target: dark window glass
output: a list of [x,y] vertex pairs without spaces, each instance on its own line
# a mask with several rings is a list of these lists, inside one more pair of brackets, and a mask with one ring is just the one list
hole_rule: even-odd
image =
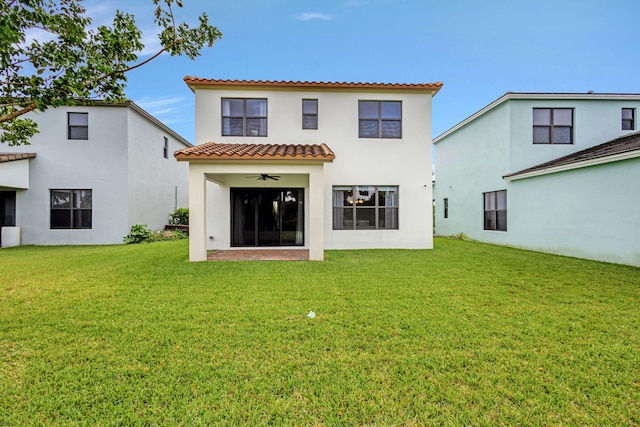
[[635,109],[631,108],[622,108],[622,130],[634,130],[635,128]]
[[484,200],[484,229],[488,230],[507,231],[507,199],[506,190],[500,190],[502,191],[488,192],[483,194]]
[[334,186],[333,191],[333,230],[364,230],[387,229],[398,229],[398,186]]
[[167,137],[164,137],[164,141],[163,154],[164,158],[168,159],[169,153],[169,142]]
[[88,113],[73,113],[69,112],[71,113],[67,113],[68,119],[68,139],[88,140]]
[[533,108],[533,144],[573,144],[573,109],[569,108]]
[[358,109],[359,113],[359,137],[364,138],[401,138],[402,134],[402,103],[399,101],[359,101]]
[[448,218],[449,213],[448,198],[444,198],[443,200],[444,210],[444,217],[445,219]]
[[224,98],[222,101],[222,136],[252,136],[267,137],[267,99],[232,99]]
[[318,99],[302,99],[302,129],[318,129]]
[[50,227],[53,229],[88,229],[92,228],[92,190],[51,190],[50,195],[51,208],[50,211]]

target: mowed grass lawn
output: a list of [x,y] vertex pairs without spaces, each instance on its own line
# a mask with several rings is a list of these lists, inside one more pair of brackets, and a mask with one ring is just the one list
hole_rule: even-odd
[[[436,239],[434,251],[393,250],[327,251],[325,262],[187,262],[187,241],[132,245],[84,247],[25,247],[0,250],[0,425],[289,425],[293,426],[370,425],[579,425],[640,425],[640,269],[461,241]],[[313,309],[316,318],[305,317]]]

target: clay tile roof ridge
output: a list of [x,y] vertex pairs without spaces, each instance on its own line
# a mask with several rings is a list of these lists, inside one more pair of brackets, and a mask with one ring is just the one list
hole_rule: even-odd
[[393,83],[371,82],[339,82],[317,81],[292,81],[270,80],[249,80],[213,79],[190,76],[184,76],[184,82],[195,82],[220,84],[241,85],[286,85],[296,86],[300,85],[338,87],[380,87],[403,88],[426,87],[440,87],[444,84],[441,82],[414,83]]

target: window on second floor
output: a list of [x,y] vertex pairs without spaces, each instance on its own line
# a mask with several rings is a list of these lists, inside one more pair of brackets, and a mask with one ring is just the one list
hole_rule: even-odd
[[169,155],[169,142],[167,137],[164,137],[163,155],[165,159],[168,159]]
[[267,99],[222,98],[222,136],[248,136],[267,137]]
[[318,129],[318,99],[302,99],[302,129]]
[[88,138],[88,113],[69,112],[67,115],[67,129],[68,139],[87,140]]
[[573,144],[573,108],[533,108],[533,144]]
[[359,113],[359,138],[402,138],[402,103],[399,101],[359,101],[358,109]]
[[622,130],[634,130],[635,128],[635,109],[633,108],[622,108]]

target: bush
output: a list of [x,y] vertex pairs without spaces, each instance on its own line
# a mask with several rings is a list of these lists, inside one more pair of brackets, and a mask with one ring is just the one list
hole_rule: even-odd
[[166,230],[162,231],[157,231],[152,234],[149,240],[150,242],[163,241],[181,240],[189,238],[187,234],[180,230]]
[[173,211],[170,215],[169,224],[174,225],[189,225],[189,208],[178,208]]
[[152,233],[151,229],[148,228],[146,224],[137,224],[132,226],[129,235],[124,237],[124,242],[128,244],[139,243],[144,243],[149,241],[153,233]]

